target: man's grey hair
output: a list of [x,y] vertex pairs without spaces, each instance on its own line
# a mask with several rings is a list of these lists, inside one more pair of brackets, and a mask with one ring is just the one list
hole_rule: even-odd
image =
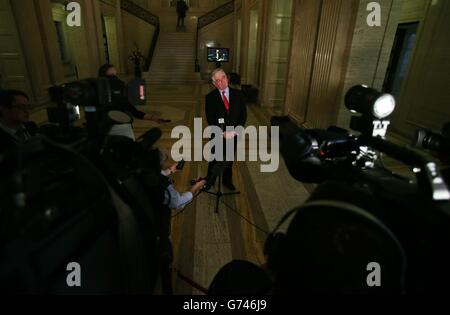
[[212,81],[215,82],[215,78],[216,74],[221,73],[225,74],[226,77],[227,75],[227,74],[223,69],[219,68],[218,68],[214,70],[211,75]]

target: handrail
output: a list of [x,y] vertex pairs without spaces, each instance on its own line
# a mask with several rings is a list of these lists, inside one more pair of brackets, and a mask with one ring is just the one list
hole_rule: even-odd
[[160,24],[158,23],[156,27],[154,35],[152,39],[152,43],[151,44],[149,53],[144,67],[147,73],[149,70],[153,59],[154,53],[156,49],[157,42],[159,38],[160,32]]
[[204,27],[224,17],[229,14],[233,13],[235,9],[235,1],[231,0],[231,1],[213,10],[198,18],[196,35],[195,58],[195,72],[200,72],[200,67],[198,57],[198,38],[199,30]]
[[129,0],[121,0],[121,9],[146,22],[156,27],[146,61],[145,60],[144,70],[147,71],[149,70],[153,58],[160,32],[160,21],[158,16],[145,9],[133,2]]

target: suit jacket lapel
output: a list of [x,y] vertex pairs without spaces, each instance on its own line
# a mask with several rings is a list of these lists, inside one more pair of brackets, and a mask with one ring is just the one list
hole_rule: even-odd
[[229,88],[231,89],[229,89],[230,101],[229,99],[230,107],[230,114],[232,115],[235,111],[236,107],[235,100],[235,93],[234,89]]
[[216,90],[216,94],[218,102],[218,104],[222,105],[223,107],[224,105],[223,100],[220,92],[217,88]]
[[229,88],[229,98],[230,110],[231,112],[231,107],[233,103],[234,95],[234,94],[231,88]]

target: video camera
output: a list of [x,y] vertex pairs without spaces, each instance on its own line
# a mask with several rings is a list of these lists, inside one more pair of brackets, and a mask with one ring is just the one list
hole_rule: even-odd
[[127,99],[123,83],[117,77],[110,77],[106,78],[90,79],[68,83],[64,85],[52,87],[49,91],[52,99],[58,106],[55,108],[48,108],[49,122],[58,124],[61,128],[64,134],[73,132],[72,124],[81,118],[80,111],[80,107],[84,108],[86,118],[87,136],[94,137],[102,133],[108,120],[107,112],[114,110],[120,110],[121,102]]
[[[450,255],[442,250],[450,243],[450,192],[443,179],[437,163],[410,149],[392,143],[384,139],[390,122],[388,118],[395,109],[395,100],[391,95],[381,93],[366,86],[355,86],[348,91],[345,98],[346,107],[353,113],[362,115],[352,117],[350,126],[356,133],[332,126],[327,130],[308,130],[300,128],[287,117],[272,117],[272,125],[280,127],[280,149],[290,173],[299,182],[320,184],[329,181],[336,181],[346,186],[356,187],[377,204],[375,209],[367,209],[382,221],[397,235],[405,249],[409,260],[408,278],[408,289],[413,292],[428,288],[449,290],[444,283],[450,279],[450,274],[444,266],[450,262]],[[382,163],[383,153],[411,168],[416,178],[402,177],[385,168]],[[437,136],[427,133],[420,142],[426,146],[437,148],[445,147]]]
[[[388,118],[395,108],[395,99],[390,95],[381,93],[364,86],[356,86],[349,90],[345,99],[347,108],[354,113],[361,113],[363,116],[354,116],[351,120],[351,128],[361,133],[360,135],[355,135],[344,129],[336,127],[331,127],[327,130],[307,130],[299,128],[287,117],[272,117],[272,125],[280,127],[281,151],[292,176],[301,182],[318,183],[334,177],[340,179],[345,174],[353,174],[356,170],[363,175],[375,173],[384,173],[389,171],[376,166],[381,162],[383,152],[411,167],[417,177],[418,193],[425,195],[432,201],[450,201],[450,194],[442,179],[439,168],[435,162],[429,161],[423,156],[412,150],[396,145],[385,140],[387,129],[390,124]],[[408,180],[407,186],[411,185]]]

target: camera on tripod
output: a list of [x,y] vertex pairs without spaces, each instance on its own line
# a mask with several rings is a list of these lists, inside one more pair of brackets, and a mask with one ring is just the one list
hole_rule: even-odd
[[360,135],[355,135],[344,129],[331,127],[327,130],[306,130],[298,127],[286,117],[272,117],[272,125],[280,126],[281,152],[292,176],[301,182],[320,183],[327,179],[334,178],[342,179],[354,175],[365,177],[369,177],[373,180],[381,179],[386,180],[392,178],[407,189],[412,184],[406,179],[402,180],[392,174],[380,165],[383,153],[411,167],[417,178],[418,193],[423,195],[435,201],[450,201],[450,193],[442,178],[438,165],[434,162],[413,151],[386,141],[385,138],[390,122],[388,118],[395,109],[395,100],[391,95],[381,93],[365,86],[355,86],[349,90],[345,98],[346,107],[353,113],[359,113],[363,115],[351,117],[351,128],[361,133]]
[[[59,138],[79,138],[85,136],[92,138],[103,134],[106,128],[110,127],[109,123],[113,120],[116,124],[118,119],[113,119],[116,115],[111,116],[107,114],[112,111],[120,111],[121,104],[126,98],[126,93],[122,83],[117,77],[107,77],[109,78],[88,79],[69,83],[59,86],[50,87],[49,91],[52,99],[58,106],[47,109],[49,122],[59,125]],[[81,119],[80,107],[84,108],[84,112],[86,120],[86,132],[83,132],[81,128],[74,128],[72,124]],[[129,116],[127,120],[122,118],[117,122],[122,123],[129,123],[133,120]]]

